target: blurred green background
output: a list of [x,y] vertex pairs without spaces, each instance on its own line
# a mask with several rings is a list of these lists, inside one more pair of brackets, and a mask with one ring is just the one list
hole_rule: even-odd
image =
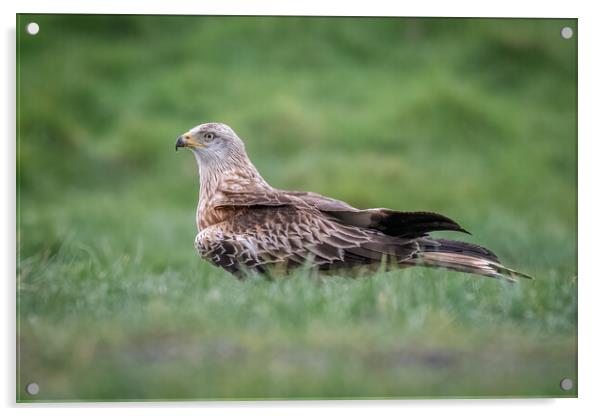
[[[576,39],[561,39],[560,28],[569,25],[577,34],[576,20],[480,19],[19,15],[17,28],[18,66],[18,400],[126,400],[477,396],[576,396],[558,389],[561,377],[576,379],[577,268],[576,263],[576,132],[577,110]],[[475,236],[465,238],[496,250],[506,265],[537,276],[514,285],[442,270],[410,269],[355,279],[295,276],[272,283],[257,278],[241,282],[200,260],[193,247],[198,184],[196,164],[189,152],[173,152],[176,136],[208,120],[228,123],[245,140],[250,157],[273,187],[320,192],[358,206],[437,211],[454,218]],[[38,382],[41,393],[31,397],[23,390],[28,382]],[[41,25],[37,37],[24,32],[30,20]]]

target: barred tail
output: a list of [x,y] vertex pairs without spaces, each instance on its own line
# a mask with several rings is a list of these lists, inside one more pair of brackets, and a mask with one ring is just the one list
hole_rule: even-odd
[[462,272],[475,274],[488,277],[503,279],[508,281],[515,282],[517,276],[530,279],[533,279],[533,277],[506,267],[501,264],[497,256],[491,251],[483,247],[473,244],[460,241],[440,239],[418,239],[420,249],[415,258],[409,261],[410,264],[429,267],[440,267]]

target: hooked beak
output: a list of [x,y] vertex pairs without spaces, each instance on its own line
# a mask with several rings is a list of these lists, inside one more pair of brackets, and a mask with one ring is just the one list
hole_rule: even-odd
[[175,145],[175,149],[176,151],[181,147],[194,147],[203,148],[206,146],[202,144],[193,139],[191,135],[187,133],[178,137],[178,138]]

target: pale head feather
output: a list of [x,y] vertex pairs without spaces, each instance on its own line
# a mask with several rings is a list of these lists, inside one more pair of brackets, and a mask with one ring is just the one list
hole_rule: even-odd
[[191,136],[195,141],[204,147],[190,147],[196,158],[199,165],[207,169],[215,168],[221,170],[227,167],[232,167],[237,166],[242,167],[250,163],[243,142],[233,130],[225,124],[212,122],[199,125],[191,129],[187,134]]
[[262,188],[272,189],[259,173],[248,157],[243,142],[233,130],[225,124],[212,122],[199,125],[189,130],[185,135],[190,138],[188,140],[198,145],[187,146],[193,153],[198,164],[201,187],[201,200],[211,200],[218,190],[239,192]]

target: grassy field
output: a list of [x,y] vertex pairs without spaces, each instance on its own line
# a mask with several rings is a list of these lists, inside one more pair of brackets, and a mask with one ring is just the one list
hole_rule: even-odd
[[[385,19],[39,16],[23,15],[18,18],[18,247],[18,401],[97,400],[465,397],[470,396],[576,396],[577,251],[576,242],[576,40],[562,40],[559,29],[577,21],[539,20]],[[351,279],[300,274],[270,282],[258,278],[241,282],[201,261],[193,248],[198,182],[193,155],[173,150],[177,135],[207,120],[230,124],[246,142],[250,157],[267,180],[276,187],[319,192],[364,207],[438,211],[455,219],[474,235],[460,238],[483,244],[497,252],[506,264],[537,277],[512,285],[441,270],[410,269]],[[23,32],[28,21],[38,21],[41,31],[35,38]],[[576,381],[573,391],[561,392],[558,383],[566,376]],[[30,381],[40,385],[37,397],[24,392]]]

